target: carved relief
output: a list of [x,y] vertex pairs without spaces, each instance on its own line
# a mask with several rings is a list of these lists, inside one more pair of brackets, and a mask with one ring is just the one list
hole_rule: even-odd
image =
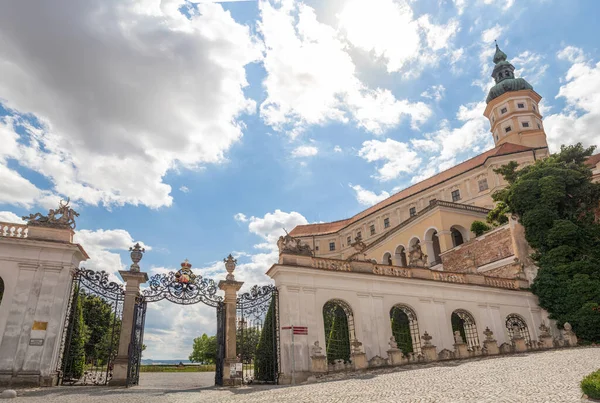
[[411,266],[424,267],[428,266],[428,261],[427,256],[422,250],[419,239],[411,248],[409,252],[409,265]]
[[285,253],[290,254],[300,255],[307,256],[313,256],[313,253],[309,245],[301,244],[301,241],[298,239],[293,237],[286,232],[286,236],[280,236],[277,245],[279,249],[279,254]]

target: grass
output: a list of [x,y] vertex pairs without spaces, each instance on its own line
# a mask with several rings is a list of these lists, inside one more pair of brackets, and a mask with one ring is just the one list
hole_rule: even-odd
[[600,369],[588,375],[582,380],[580,385],[583,392],[589,397],[593,399],[600,399]]
[[215,372],[215,364],[210,364],[208,365],[186,365],[182,367],[175,365],[140,365],[140,372]]

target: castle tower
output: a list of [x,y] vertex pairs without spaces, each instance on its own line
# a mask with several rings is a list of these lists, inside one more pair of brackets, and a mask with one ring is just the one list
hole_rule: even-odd
[[493,61],[495,65],[492,75],[496,83],[490,90],[486,100],[487,106],[484,112],[485,117],[490,121],[491,130],[496,146],[506,143],[510,143],[533,147],[547,147],[546,135],[543,128],[542,117],[539,111],[539,103],[542,97],[534,91],[532,86],[522,78],[515,78],[514,73],[515,68],[507,59],[507,55],[499,49],[497,43]]

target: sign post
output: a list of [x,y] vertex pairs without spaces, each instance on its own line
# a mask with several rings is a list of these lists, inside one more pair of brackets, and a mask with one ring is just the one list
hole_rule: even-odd
[[292,326],[288,326],[282,327],[282,330],[292,330],[291,341],[291,345],[292,355],[291,359],[292,363],[292,385],[295,385],[295,352],[294,335],[298,334],[299,335],[308,335],[308,328],[306,327],[290,325]]

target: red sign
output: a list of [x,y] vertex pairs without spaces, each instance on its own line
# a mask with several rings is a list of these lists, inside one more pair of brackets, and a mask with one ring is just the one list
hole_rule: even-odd
[[286,326],[281,328],[283,329],[281,330],[292,330],[293,328],[293,334],[296,335],[307,335],[308,333],[308,329],[307,327],[297,326]]

